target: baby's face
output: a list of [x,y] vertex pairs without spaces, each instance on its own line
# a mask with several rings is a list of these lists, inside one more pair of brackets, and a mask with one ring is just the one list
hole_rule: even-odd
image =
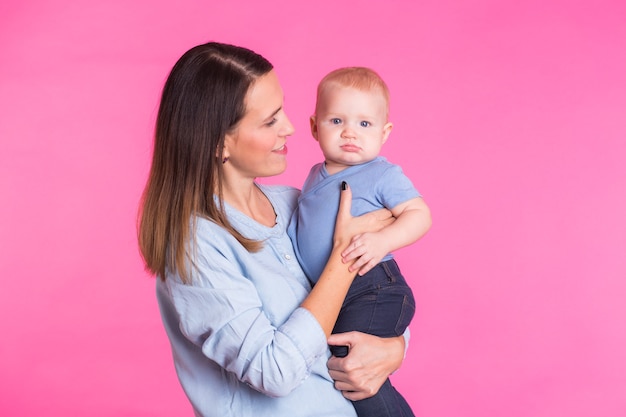
[[317,106],[317,114],[313,116],[311,122],[312,134],[319,143],[325,157],[327,170],[331,173],[337,172],[349,166],[361,164],[372,160],[378,155],[383,144],[387,139],[392,127],[387,121],[388,108],[387,103],[383,95],[377,91],[363,91],[355,88],[336,85],[330,85],[324,91]]

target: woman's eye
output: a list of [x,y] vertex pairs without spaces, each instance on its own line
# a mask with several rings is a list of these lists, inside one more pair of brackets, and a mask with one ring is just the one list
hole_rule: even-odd
[[268,126],[272,126],[277,122],[277,118],[274,118],[268,122],[267,125]]
[[332,118],[331,121],[331,123],[336,125],[341,123],[341,119],[337,118]]
[[372,124],[370,122],[366,121],[361,121],[360,124],[361,127],[368,127]]

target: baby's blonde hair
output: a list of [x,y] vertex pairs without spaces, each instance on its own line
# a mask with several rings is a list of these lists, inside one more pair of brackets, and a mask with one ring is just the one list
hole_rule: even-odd
[[317,98],[315,112],[317,113],[319,103],[321,98],[327,87],[333,84],[357,89],[362,91],[373,92],[378,92],[382,94],[385,100],[388,114],[389,109],[390,99],[389,89],[383,79],[372,69],[364,67],[347,67],[334,70],[325,76],[320,82],[317,89]]

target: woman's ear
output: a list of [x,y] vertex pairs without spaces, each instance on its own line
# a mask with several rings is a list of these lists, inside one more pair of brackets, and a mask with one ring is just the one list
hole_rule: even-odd
[[[235,132],[227,133],[225,135],[224,140],[221,145],[221,150],[222,158],[226,160],[230,157],[230,154],[228,148],[230,143],[232,143],[235,139],[236,141],[236,130]],[[216,157],[219,157],[220,153],[220,146],[219,144],[216,150]]]

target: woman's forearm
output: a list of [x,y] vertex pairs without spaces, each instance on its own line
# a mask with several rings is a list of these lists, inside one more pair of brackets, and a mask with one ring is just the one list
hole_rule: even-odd
[[356,273],[348,271],[349,265],[342,262],[340,250],[334,249],[319,279],[308,296],[300,306],[310,311],[320,324],[327,338],[330,336],[338,316],[345,297]]

